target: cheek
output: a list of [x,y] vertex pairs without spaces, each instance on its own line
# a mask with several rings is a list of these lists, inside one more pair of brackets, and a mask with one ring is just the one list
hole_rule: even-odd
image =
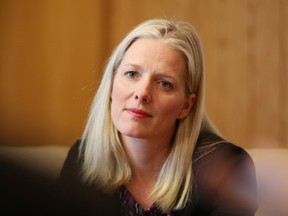
[[117,100],[118,97],[119,99],[119,93],[121,93],[121,89],[122,90],[116,79],[117,78],[115,78],[113,83],[111,95],[111,99],[112,101]]
[[[125,87],[126,86],[120,85],[122,84],[116,81],[114,81],[112,90],[110,98],[111,100],[111,110],[112,114],[117,112],[117,110],[121,109],[122,106],[123,106],[122,102],[126,101],[125,100],[125,97],[127,90]],[[121,107],[121,103],[122,105]]]
[[182,100],[168,100],[170,101],[163,102],[161,105],[160,111],[161,109],[163,114],[165,116],[169,116],[176,119],[178,118],[183,106]]
[[110,98],[111,102],[111,114],[112,120],[116,114],[115,113],[116,109],[115,111],[115,107],[117,107],[117,97],[118,99],[117,93],[118,89],[117,91],[117,84],[116,86],[114,81],[113,85]]
[[120,111],[119,112],[120,104],[118,100],[119,100],[119,99],[117,95],[117,91],[113,90],[115,91],[112,91],[111,96],[111,105],[110,103],[111,109],[111,118],[114,125],[117,125],[119,115]]

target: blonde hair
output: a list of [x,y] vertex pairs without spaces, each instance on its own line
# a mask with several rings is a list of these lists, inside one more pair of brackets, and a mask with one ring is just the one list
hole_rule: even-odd
[[80,152],[84,155],[83,166],[83,181],[89,184],[95,185],[106,192],[112,192],[116,190],[121,186],[129,182],[131,175],[131,169],[125,152],[120,141],[117,130],[113,124],[111,118],[110,100],[113,78],[122,60],[125,53],[132,43],[141,38],[160,39],[180,52],[185,60],[187,68],[186,89],[188,95],[192,93],[196,94],[196,100],[190,113],[185,119],[179,120],[177,130],[176,130],[171,150],[159,174],[157,182],[151,195],[156,201],[157,205],[165,212],[182,208],[188,203],[192,190],[193,175],[192,174],[192,157],[201,126],[213,131],[213,125],[209,123],[208,119],[204,111],[204,67],[202,46],[199,37],[195,28],[186,22],[176,22],[165,19],[153,19],[144,22],[134,28],[122,41],[116,48],[112,54],[107,64],[99,87],[91,107],[89,117],[83,134]]

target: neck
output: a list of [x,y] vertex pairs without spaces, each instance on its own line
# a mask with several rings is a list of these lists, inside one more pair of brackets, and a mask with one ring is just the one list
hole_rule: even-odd
[[142,139],[127,137],[123,136],[122,139],[123,145],[129,160],[131,164],[133,175],[132,174],[133,179],[143,180],[144,182],[146,178],[147,180],[156,179],[161,168],[168,155],[170,148],[170,138],[166,139],[162,138],[161,140],[150,140]]
[[126,186],[130,192],[133,196],[144,209],[148,209],[154,202],[149,196],[153,189],[158,177],[159,172],[169,153],[170,147],[170,138],[165,141],[165,137],[160,140],[149,140],[137,139],[129,137],[121,137],[123,145],[131,165],[132,171],[132,178]]

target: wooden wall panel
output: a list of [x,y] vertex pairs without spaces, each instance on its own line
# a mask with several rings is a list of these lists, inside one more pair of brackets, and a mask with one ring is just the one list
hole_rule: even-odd
[[104,3],[100,1],[85,1],[53,0],[45,1],[31,0],[19,1],[2,0],[0,10],[1,17],[0,36],[0,82],[1,90],[0,94],[1,102],[0,112],[1,118],[1,145],[70,145],[81,136],[82,131],[92,96],[97,86],[96,82],[102,68],[105,55],[104,37],[107,35],[105,26],[102,21]]
[[288,1],[282,0],[172,0],[147,0],[143,1],[127,0],[95,0],[73,1],[63,0],[41,1],[31,0],[19,1],[1,0],[0,5],[0,87],[1,143],[13,145],[24,144],[38,145],[43,144],[71,145],[74,140],[80,136],[88,111],[104,62],[113,49],[131,28],[146,19],[158,17],[167,17],[190,22],[198,29],[203,42],[206,64],[206,102],[209,115],[226,138],[244,147],[288,147],[288,77],[287,73],[288,25]]
[[114,0],[112,5],[111,28],[112,37],[110,42],[113,46],[135,25],[144,20],[150,18],[164,16],[191,22],[198,30],[203,42],[206,61],[207,102],[207,110],[211,118],[219,128],[223,135],[233,142],[245,147],[288,147],[288,134],[287,127],[288,123],[287,104],[287,59],[287,8],[288,2],[279,0],[260,0],[254,1],[248,0],[238,1],[234,0],[174,1],[140,1],[126,0],[121,2]]

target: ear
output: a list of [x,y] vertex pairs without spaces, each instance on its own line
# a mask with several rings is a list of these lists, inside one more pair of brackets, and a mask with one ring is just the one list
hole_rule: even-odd
[[186,118],[189,114],[193,106],[196,99],[196,95],[194,94],[190,94],[186,100],[184,105],[180,113],[179,112],[179,116],[178,119],[182,119]]

